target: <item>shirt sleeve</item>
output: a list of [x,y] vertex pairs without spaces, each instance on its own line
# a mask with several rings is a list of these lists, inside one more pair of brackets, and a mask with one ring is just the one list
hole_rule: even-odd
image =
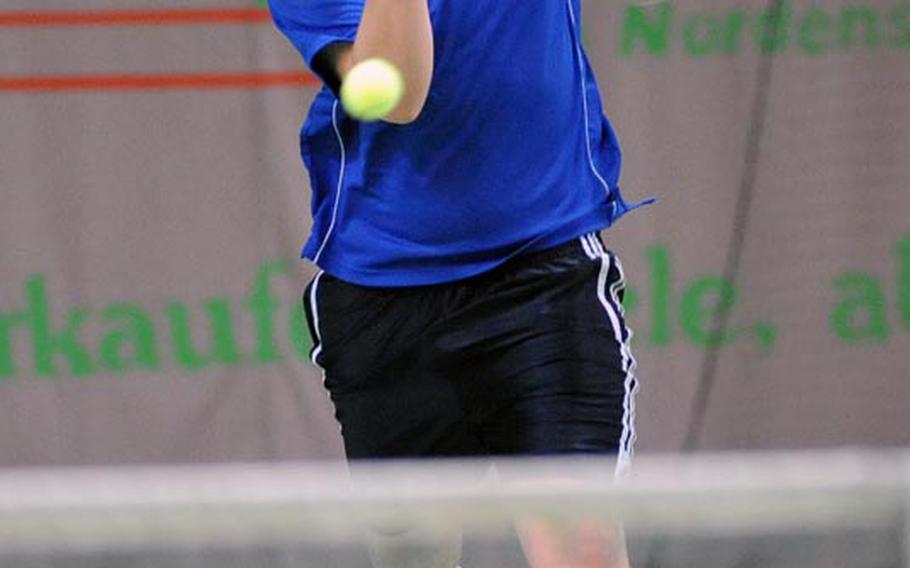
[[333,43],[354,41],[363,14],[364,0],[268,0],[273,19],[277,27],[291,42],[301,54],[309,67],[313,69],[314,61],[319,52]]

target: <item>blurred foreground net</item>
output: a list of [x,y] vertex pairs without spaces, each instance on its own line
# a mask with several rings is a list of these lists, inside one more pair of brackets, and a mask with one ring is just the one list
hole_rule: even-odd
[[613,464],[598,460],[502,461],[492,469],[485,463],[446,462],[390,463],[359,465],[350,475],[343,465],[234,465],[209,467],[84,470],[15,470],[0,474],[0,566],[89,568],[188,567],[360,568],[369,566],[364,543],[366,533],[413,534],[413,530],[441,533],[461,528],[465,535],[464,568],[526,567],[513,530],[514,521],[531,519],[565,527],[579,521],[624,522],[635,566],[662,567],[889,567],[908,566],[908,507],[910,503],[910,454],[843,452],[833,453],[640,458],[632,478],[618,485],[613,483]]

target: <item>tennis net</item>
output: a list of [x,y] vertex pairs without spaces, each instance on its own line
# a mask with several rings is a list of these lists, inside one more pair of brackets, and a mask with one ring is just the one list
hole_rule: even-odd
[[703,455],[639,457],[631,478],[614,484],[612,463],[597,459],[508,460],[495,463],[443,461],[365,463],[350,470],[342,464],[234,464],[213,466],[98,469],[12,470],[0,473],[0,566],[113,568],[166,567],[283,567],[356,568],[369,566],[364,543],[370,533],[405,534],[414,526],[432,535],[462,530],[465,536],[464,568],[526,566],[515,536],[514,522],[531,519],[566,527],[578,522],[621,522],[626,528],[633,565],[651,568],[685,566],[775,567],[910,566],[908,519],[910,512],[910,453],[841,451],[820,453]]

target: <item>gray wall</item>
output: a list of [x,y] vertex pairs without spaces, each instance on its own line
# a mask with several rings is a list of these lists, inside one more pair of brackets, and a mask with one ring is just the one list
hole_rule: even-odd
[[[297,56],[267,21],[238,24],[0,26],[0,465],[110,463],[317,458],[340,456],[340,441],[319,373],[309,365],[298,297],[313,269],[295,258],[308,229],[308,185],[297,151],[297,131],[313,94],[312,86],[122,89],[107,87],[29,91],[11,77],[60,75],[151,75],[300,71]],[[910,396],[910,3],[892,0],[789,2],[779,17],[763,15],[766,1],[687,0],[641,7],[611,0],[586,0],[585,35],[606,101],[625,148],[624,192],[630,200],[656,195],[660,204],[626,218],[604,240],[623,257],[631,283],[630,313],[642,387],[637,408],[640,450],[679,450],[689,429],[691,446],[707,449],[906,444]],[[733,294],[728,333],[720,340],[710,331],[715,309],[725,293]],[[58,1],[4,0],[0,10],[56,10]],[[743,237],[735,279],[725,275],[737,233]],[[709,380],[704,412],[692,417],[699,382]],[[80,1],[79,9],[117,9],[122,2]],[[248,9],[254,4],[236,0],[223,6]],[[142,5],[163,10],[169,3],[155,0]]]

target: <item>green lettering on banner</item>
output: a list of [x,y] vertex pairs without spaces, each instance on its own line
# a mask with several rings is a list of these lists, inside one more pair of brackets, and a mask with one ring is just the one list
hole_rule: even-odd
[[742,49],[743,33],[746,27],[747,20],[745,12],[739,11],[733,11],[728,14],[724,25],[723,38],[723,52],[728,55],[734,55],[739,53]]
[[15,374],[15,366],[13,358],[11,328],[19,324],[18,320],[8,316],[0,316],[0,380],[8,379]]
[[721,42],[721,26],[718,18],[710,14],[695,14],[687,19],[683,27],[683,40],[686,53],[693,57],[704,57],[716,51]]
[[637,44],[642,43],[649,53],[656,56],[664,57],[668,54],[673,16],[673,8],[670,2],[664,1],[653,7],[647,7],[631,4],[626,7],[621,43],[620,53],[625,56],[633,55]]
[[840,40],[842,49],[850,49],[854,47],[855,35],[855,31],[858,25],[864,30],[865,46],[869,48],[876,48],[880,42],[878,15],[877,11],[870,7],[852,7],[848,6],[843,8],[841,16],[841,27]]
[[243,359],[239,352],[234,330],[230,302],[226,299],[212,299],[205,303],[208,312],[213,335],[212,348],[213,346],[212,360],[226,364],[238,364]]
[[769,322],[758,322],[753,326],[752,335],[758,346],[764,353],[768,353],[775,347],[777,340],[777,327],[773,324]]
[[910,237],[905,237],[899,240],[895,248],[895,253],[897,257],[898,275],[898,309],[902,323],[905,329],[910,333]]
[[32,318],[30,312],[20,312],[9,314],[0,314],[0,379],[7,379],[15,375],[16,371],[14,357],[12,329],[18,326],[25,326],[29,324]]
[[836,335],[842,340],[853,343],[860,342],[884,342],[890,335],[886,315],[886,303],[880,280],[871,275],[857,272],[852,272],[839,277],[834,282],[840,298],[831,315],[831,325]]
[[714,328],[714,323],[733,308],[737,300],[736,290],[729,280],[718,277],[704,277],[691,283],[681,296],[680,316],[682,328],[692,342],[707,347],[719,347],[732,338],[732,334],[719,331]]
[[894,26],[896,33],[891,44],[899,48],[910,48],[910,3],[902,3],[893,9],[891,16],[891,20]]
[[651,275],[651,343],[656,346],[662,346],[670,344],[673,339],[673,325],[671,316],[672,304],[672,280],[670,256],[669,249],[663,244],[646,249],[646,255]]
[[246,300],[246,304],[254,316],[256,331],[256,342],[255,357],[258,363],[267,363],[278,361],[281,357],[277,349],[274,334],[274,314],[280,305],[279,299],[273,295],[270,284],[273,276],[286,273],[290,267],[286,261],[277,261],[262,265],[257,271],[253,291]]
[[755,38],[758,49],[764,53],[779,53],[787,48],[789,40],[789,25],[791,13],[790,3],[785,0],[778,6],[767,9],[756,20]]
[[83,376],[93,373],[94,367],[89,352],[80,342],[78,337],[82,324],[88,316],[87,310],[77,309],[72,310],[67,314],[65,327],[59,332],[52,331],[50,309],[44,276],[36,276],[29,279],[26,286],[31,315],[35,370],[38,375],[51,377],[58,374],[54,363],[55,355],[62,355],[68,359],[70,366],[70,375]]
[[[103,368],[111,372],[122,373],[136,369],[149,370],[156,370],[160,368],[160,361],[154,324],[148,313],[138,306],[127,304],[111,305],[103,311],[103,320],[116,326],[102,338],[99,347],[99,360]],[[131,360],[125,353],[131,353]]]
[[[808,55],[828,53],[837,45],[843,52],[862,49],[875,50],[885,47],[910,48],[910,2],[902,0],[888,10],[868,2],[836,7],[820,2],[810,3],[796,11],[789,0],[784,0],[779,4],[760,10],[693,11],[680,12],[688,6],[684,3],[661,2],[650,6],[627,2],[622,20],[618,54],[623,57],[640,55],[664,58],[673,51],[675,42],[679,40],[682,53],[688,57],[701,58],[714,54],[736,55],[743,51],[745,35],[751,35],[755,49],[762,53],[777,54],[795,48]],[[680,34],[676,29],[676,21],[681,24]]]
[[192,371],[202,370],[213,362],[228,364],[237,364],[241,360],[233,330],[230,303],[224,299],[212,299],[205,303],[210,328],[212,333],[211,350],[211,355],[204,355],[194,347],[187,308],[180,304],[172,304],[167,307],[167,311],[171,324],[173,342],[175,350],[175,359],[180,366]]
[[633,316],[639,304],[639,297],[636,289],[627,284],[622,299],[622,306],[626,314],[627,319],[631,319]]
[[292,307],[289,316],[289,327],[291,343],[301,360],[309,361],[310,353],[312,346],[309,329],[303,307],[299,304]]
[[[56,376],[62,373],[77,376],[103,371],[114,373],[157,371],[172,360],[177,368],[196,371],[218,364],[230,366],[248,363],[267,366],[288,356],[307,361],[313,344],[304,311],[298,300],[289,305],[275,291],[277,277],[290,271],[289,261],[273,261],[258,266],[247,295],[240,299],[214,298],[203,303],[196,323],[187,304],[175,302],[164,306],[164,329],[156,327],[157,318],[146,308],[132,303],[116,303],[99,310],[73,309],[62,315],[62,328],[53,328],[52,308],[45,275],[33,275],[24,281],[26,308],[13,308],[0,313],[0,382],[32,370],[36,376]],[[644,321],[630,322],[633,329],[642,324],[636,347],[667,347],[679,338],[701,348],[713,348],[748,340],[760,351],[768,354],[778,343],[778,328],[769,320],[746,322],[740,326],[721,331],[715,328],[718,319],[739,306],[739,291],[732,281],[716,274],[676,283],[672,250],[661,242],[643,250],[647,273],[641,272],[641,285],[628,285],[622,302],[629,319],[640,314]],[[904,236],[892,244],[896,273],[881,277],[861,272],[851,272],[834,279],[836,295],[828,318],[833,335],[848,344],[876,344],[888,340],[893,334],[889,317],[897,317],[895,329],[910,331],[910,236]],[[245,331],[253,340],[248,358],[241,351],[237,338],[236,310],[248,317],[241,320],[252,324]],[[33,369],[20,369],[17,343],[31,338]],[[99,332],[96,337],[83,328],[90,315]],[[896,283],[896,297],[891,299],[890,288],[883,285],[884,278]]]
[[829,35],[831,31],[832,24],[832,20],[829,14],[825,11],[815,6],[810,6],[803,15],[798,29],[797,38],[798,45],[807,53],[813,55],[818,55],[827,52],[829,47]]

